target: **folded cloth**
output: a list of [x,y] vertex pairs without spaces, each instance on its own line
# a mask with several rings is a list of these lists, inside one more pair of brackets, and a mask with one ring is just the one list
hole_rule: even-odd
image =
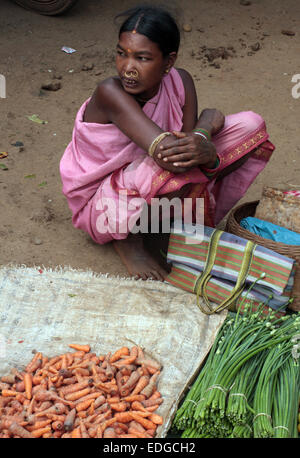
[[[290,298],[294,282],[295,260],[282,255],[269,249],[232,234],[203,225],[202,236],[199,226],[196,231],[194,225],[180,225],[176,222],[172,228],[169,243],[167,258],[168,262],[172,263],[172,270],[165,280],[172,284],[200,295],[206,294],[209,300],[220,304],[236,291],[234,298],[235,307],[239,304],[241,299],[248,293],[247,298],[257,302],[267,302],[270,307],[274,309],[284,308]],[[199,289],[199,282],[203,281],[203,276],[207,277],[205,288]]]
[[247,230],[261,237],[281,243],[292,245],[300,245],[300,233],[291,230],[273,223],[253,217],[247,217],[240,220],[240,225]]

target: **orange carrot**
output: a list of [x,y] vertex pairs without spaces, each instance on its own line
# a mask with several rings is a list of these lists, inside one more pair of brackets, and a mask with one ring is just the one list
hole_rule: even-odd
[[163,399],[162,398],[154,399],[150,399],[149,397],[149,399],[142,401],[141,401],[143,406],[147,408],[155,405],[159,405],[163,403]]
[[3,389],[1,393],[2,395],[2,396],[6,397],[10,397],[15,396],[19,393],[18,392],[13,390],[7,389]]
[[136,438],[150,438],[150,437],[146,432],[142,432],[137,430],[133,428],[129,428],[128,431],[129,434],[133,434]]
[[61,415],[53,413],[47,413],[45,414],[47,418],[51,419],[51,421],[58,421],[64,423],[65,417],[65,415]]
[[134,434],[123,434],[119,435],[119,438],[136,438],[138,437]]
[[47,420],[36,421],[35,424],[30,426],[26,426],[26,429],[31,432],[38,429],[42,428],[49,425],[52,421],[51,419],[47,419]]
[[40,359],[42,358],[42,354],[38,352],[37,351],[31,360],[27,365],[25,368],[25,372],[34,372],[31,369],[32,365],[33,367],[35,363],[40,357]]
[[96,409],[104,404],[106,400],[105,396],[101,395],[100,396],[96,398],[94,405],[95,409]]
[[129,393],[127,392],[132,389],[137,383],[141,376],[141,373],[139,369],[135,370],[137,371],[132,372],[132,373],[126,383],[122,386],[120,395],[125,396]]
[[97,398],[102,396],[102,393],[98,391],[99,392],[92,392],[78,399],[79,400],[74,401],[75,405],[75,406],[81,402],[82,402],[89,399],[93,399],[95,401]]
[[123,401],[119,402],[110,404],[111,409],[116,411],[119,412],[125,412],[129,405],[129,404]]
[[117,394],[118,392],[118,386],[113,382],[107,382],[105,383],[101,382],[96,384],[95,385],[95,386],[106,393],[108,393],[112,395],[113,396]]
[[156,386],[157,381],[159,374],[160,376],[160,371],[158,371],[152,375],[148,384],[140,393],[146,396],[146,398],[149,398],[153,392]]
[[123,365],[132,364],[137,359],[138,353],[138,349],[136,346],[132,347],[132,348],[129,356],[124,358],[124,359],[114,363],[112,364],[116,366],[117,367],[119,367]]
[[146,399],[144,395],[137,394],[135,395],[130,395],[123,398],[124,401],[131,402],[138,401],[140,402],[145,400]]
[[145,418],[150,416],[151,414],[151,412],[145,411],[146,412],[139,410],[130,410],[129,413],[132,413],[137,414],[142,417]]
[[61,396],[65,396],[67,394],[75,392],[85,388],[89,386],[89,380],[83,380],[82,382],[73,384],[74,385],[63,386],[65,387],[60,388],[59,393]]
[[132,428],[141,432],[145,432],[146,431],[144,427],[139,423],[133,420],[129,423],[129,428],[132,427]]
[[103,413],[99,413],[94,419],[94,424],[103,424],[103,422],[105,422],[111,419],[111,410],[107,410],[107,411]]
[[47,409],[37,413],[34,415],[38,418],[39,417],[47,416],[45,415],[51,413],[60,414],[64,414],[66,410],[66,406],[64,404],[60,403],[56,403]]
[[80,427],[75,428],[72,432],[71,435],[72,438],[79,438],[83,437],[81,435],[81,431]]
[[60,397],[53,392],[45,390],[39,390],[35,395],[36,400],[39,401],[50,401],[59,402],[69,406],[72,408],[74,407],[74,402],[65,400],[65,399]]
[[156,424],[151,421],[141,416],[140,413],[138,414],[134,412],[130,412],[130,414],[134,420],[141,424],[145,429],[156,429]]
[[96,433],[96,437],[99,438],[103,438],[102,428],[100,424],[97,428]]
[[120,359],[122,355],[123,356],[128,356],[130,353],[129,348],[124,346],[125,347],[123,347],[119,349],[113,354],[109,360],[110,363],[112,363]]
[[76,392],[70,393],[65,395],[65,399],[71,401],[75,401],[86,395],[90,393],[90,392],[91,391],[89,387],[86,388],[85,388]]
[[11,384],[15,383],[15,375],[11,374],[4,376],[1,377],[1,381],[5,383]]
[[147,412],[146,408],[138,401],[133,401],[135,402],[132,402],[131,406],[132,410],[138,410],[143,412]]
[[106,428],[103,434],[103,438],[116,438],[117,436],[117,435],[114,428]]
[[147,367],[149,366],[157,370],[157,371],[161,370],[162,367],[160,363],[157,361],[151,358],[137,358],[135,362],[136,362],[136,364],[142,365],[142,364],[146,366]]
[[16,396],[16,400],[20,402],[22,404],[23,404],[26,398],[25,397],[23,393],[18,393]]
[[81,437],[84,438],[89,438],[89,435],[87,430],[86,427],[82,421],[80,423],[80,427]]
[[138,346],[138,359],[143,359],[145,358],[143,349],[141,348],[143,347]]
[[8,429],[13,434],[21,437],[22,438],[33,438],[35,437],[32,433],[28,431],[17,423],[16,422],[12,422]]
[[163,419],[160,415],[153,413],[149,416],[149,420],[158,425],[164,424],[163,423]]
[[133,419],[130,412],[119,412],[114,415],[115,422],[116,421],[122,423],[128,423]]
[[147,375],[142,375],[139,380],[134,389],[131,393],[131,395],[139,394],[148,384],[150,379],[151,378]]
[[104,421],[101,425],[102,432],[104,432],[106,428],[110,426],[116,422],[117,421],[115,417],[112,418]]
[[81,402],[76,405],[76,407],[75,407],[77,412],[83,411],[88,409],[93,402],[95,400],[91,399],[87,399],[87,400]]
[[155,390],[151,396],[150,395],[149,400],[161,398],[162,397],[160,392],[157,390]]
[[120,397],[116,395],[117,396],[113,396],[107,399],[107,401],[110,405],[111,404],[115,403],[120,402]]
[[82,351],[86,353],[90,352],[90,345],[83,345],[73,344],[69,344],[69,347],[78,351]]
[[128,430],[128,426],[124,423],[115,422],[114,425],[115,430],[117,428],[122,430],[122,432],[127,432]]
[[51,426],[53,430],[63,430],[64,426],[63,422],[58,420],[51,422]]
[[149,407],[147,407],[147,411],[150,412],[154,412],[158,409],[159,405],[160,404],[157,404]]
[[46,433],[47,433],[51,432],[51,426],[46,426],[43,428],[41,428],[33,431],[30,433],[34,436],[33,437],[37,438],[41,437]]
[[71,431],[73,428],[74,423],[76,415],[76,409],[72,409],[67,415],[65,418],[64,423],[64,429],[67,431]]

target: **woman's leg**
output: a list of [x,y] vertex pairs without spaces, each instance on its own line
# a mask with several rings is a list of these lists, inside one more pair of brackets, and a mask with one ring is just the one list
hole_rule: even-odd
[[[126,267],[131,276],[145,280],[150,278],[154,280],[164,281],[169,271],[167,263],[160,254],[160,250],[167,251],[169,233],[160,232],[155,234],[151,233],[151,223],[154,213],[154,219],[158,212],[153,212],[150,204],[147,208],[149,225],[149,232],[136,234],[130,233],[126,239],[113,241],[113,245],[121,260]],[[183,186],[180,190],[174,192],[159,196],[159,199],[164,198],[170,200],[176,198],[182,198],[186,193],[190,185]],[[156,227],[160,225],[159,221],[154,221]],[[161,217],[161,211],[158,217]]]
[[269,138],[263,118],[258,114],[251,111],[246,111],[226,116],[224,128],[218,134],[213,137],[213,141],[216,147],[220,160],[220,171],[217,173],[216,178],[209,188],[209,192],[215,202],[215,208],[214,210],[215,218],[214,222],[216,226],[245,194],[257,176],[264,168],[270,158],[275,147],[268,139]]

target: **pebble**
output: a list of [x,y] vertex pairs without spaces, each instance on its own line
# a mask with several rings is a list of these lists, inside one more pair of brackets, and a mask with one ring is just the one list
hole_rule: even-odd
[[240,0],[240,4],[244,6],[248,6],[251,5],[252,2],[249,0]]
[[187,24],[183,24],[183,30],[186,32],[191,32],[192,30],[192,26],[190,24],[186,23]]
[[19,141],[14,142],[16,143],[11,143],[12,146],[19,147],[23,147],[24,146],[23,142]]
[[251,46],[252,51],[256,51],[255,52],[259,50],[261,47],[260,43],[258,42],[254,43],[256,44],[251,45]]
[[93,69],[94,67],[94,63],[90,62],[92,63],[87,63],[82,66],[82,70],[85,71],[89,71]]
[[52,91],[56,91],[60,89],[61,87],[61,83],[58,81],[50,81],[52,82],[47,82],[43,84],[42,84],[41,88],[45,90]]
[[36,236],[33,240],[33,243],[36,245],[41,245],[43,243],[42,240],[37,237]]
[[284,35],[290,36],[294,36],[295,34],[295,32],[290,30],[283,30],[280,32]]

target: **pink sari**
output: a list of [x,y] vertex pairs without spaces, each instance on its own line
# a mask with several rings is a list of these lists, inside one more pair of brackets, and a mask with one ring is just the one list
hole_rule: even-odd
[[[186,183],[191,185],[190,192],[186,197],[198,198],[205,197],[205,224],[213,226],[218,223],[245,193],[250,185],[266,164],[275,147],[269,142],[264,121],[258,114],[251,112],[244,112],[226,116],[224,128],[213,138],[220,161],[217,171],[222,170],[249,152],[259,147],[243,166],[216,183],[216,178],[210,178],[197,167],[186,173],[174,174],[159,167],[151,157],[128,138],[113,124],[86,123],[82,120],[89,98],[80,108],[76,117],[72,138],[60,162],[60,170],[64,193],[71,211],[73,225],[85,231],[100,245],[113,240],[126,238],[140,216],[145,204],[151,204],[152,198],[181,189]],[[186,97],[180,74],[173,68],[168,75],[164,77],[158,93],[144,105],[143,112],[164,131],[182,130],[182,108]]]

